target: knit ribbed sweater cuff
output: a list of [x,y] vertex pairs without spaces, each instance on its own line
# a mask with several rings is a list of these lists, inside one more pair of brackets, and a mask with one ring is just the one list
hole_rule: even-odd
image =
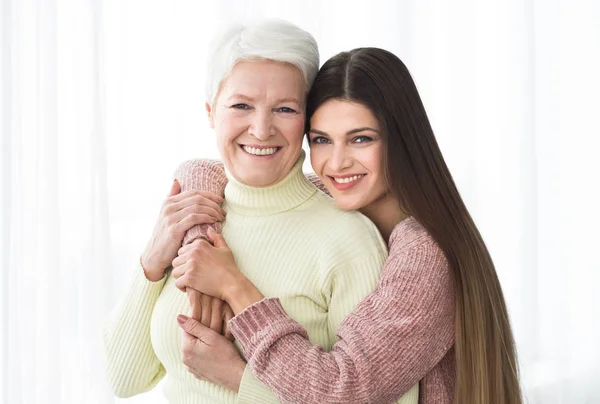
[[257,349],[264,345],[269,346],[283,336],[292,333],[296,333],[308,339],[308,335],[305,329],[298,323],[287,315],[278,298],[266,298],[249,306],[229,321],[228,326],[234,336],[241,346],[244,356],[251,366],[252,365],[253,357]]
[[[222,162],[207,160],[189,160],[181,164],[176,171],[173,178],[178,180],[181,186],[181,192],[185,192],[191,190],[196,190],[214,193],[220,196],[224,196],[224,190],[227,183],[227,179]],[[214,224],[206,224],[196,225],[187,231],[183,240],[183,245],[186,245],[198,238],[203,238],[207,239],[207,234],[208,228],[212,226],[217,233],[221,233],[222,223],[218,222]]]

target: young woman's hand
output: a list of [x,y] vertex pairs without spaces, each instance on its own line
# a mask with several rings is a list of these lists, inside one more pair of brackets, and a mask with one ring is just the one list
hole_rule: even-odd
[[163,278],[165,271],[171,264],[181,246],[186,231],[197,224],[212,223],[225,220],[225,213],[220,205],[223,201],[222,197],[208,192],[196,191],[187,191],[182,193],[178,182],[174,181],[167,198],[162,207],[151,237],[141,257],[141,264],[144,269],[147,278],[151,281],[157,281]]
[[176,280],[175,285],[182,291],[191,288],[226,301],[236,315],[246,307],[265,298],[253,283],[239,271],[233,254],[222,236],[209,228],[207,233],[209,241],[199,239],[181,248],[176,259],[172,261],[173,269],[172,275]]
[[222,236],[209,229],[208,234],[210,242],[202,239],[198,239],[180,249],[177,257],[172,261],[173,269],[172,275],[176,280],[175,285],[184,292],[187,288],[192,288],[209,295],[220,299],[224,299],[226,289],[237,281],[242,275],[238,268],[233,255]]

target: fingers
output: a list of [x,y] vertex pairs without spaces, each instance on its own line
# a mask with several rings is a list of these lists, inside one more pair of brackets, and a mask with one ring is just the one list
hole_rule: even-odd
[[228,325],[229,321],[234,317],[234,314],[232,310],[228,304],[226,306],[225,313],[223,321],[223,332],[222,334],[229,340],[233,342],[235,338],[231,332]]
[[201,339],[202,335],[202,326],[199,322],[192,318],[188,317],[184,315],[180,315],[176,318],[181,328],[187,333],[197,338]]
[[191,317],[197,321],[201,321],[202,315],[202,303],[201,298],[202,294],[196,290],[192,288],[186,288],[187,295],[192,309]]
[[192,213],[187,216],[177,223],[173,225],[172,232],[175,234],[183,234],[194,226],[202,224],[211,224],[216,222],[213,216],[206,214]]
[[164,212],[168,215],[172,215],[174,220],[178,221],[187,214],[192,213],[205,213],[213,215],[218,220],[224,220],[226,213],[220,205],[202,196],[193,195],[183,200],[165,207]]
[[[183,265],[188,262],[193,263],[192,261],[200,259],[203,253],[212,247],[209,242],[203,239],[197,239],[192,242],[182,247],[178,251],[177,256],[171,263],[174,269],[173,275],[176,279],[184,273],[180,273],[181,270],[177,270],[178,267]],[[198,254],[191,254],[197,250]]]
[[[196,196],[197,197],[202,197],[206,202],[211,201],[216,204],[219,205],[224,202],[224,198],[220,196],[210,192],[201,191],[197,190],[188,190],[190,191],[180,192],[176,194],[168,196],[164,204],[171,206],[180,202],[185,199]],[[177,183],[178,187],[180,185]]]
[[181,189],[179,182],[176,180],[174,180],[172,184],[171,188],[168,194],[168,197],[171,197],[176,195],[180,193]]
[[182,256],[193,250],[198,247],[198,245],[204,241],[205,242],[207,241],[201,238],[198,238],[186,245],[181,247],[178,251],[178,256]]
[[190,286],[186,275],[180,277],[175,281],[175,285],[180,291],[185,292],[187,291],[188,286]]
[[202,305],[201,316],[201,322],[204,326],[209,327],[210,327],[211,321],[211,313],[212,315],[211,309],[212,297],[208,296],[209,295],[202,294],[201,297]]
[[[176,279],[184,275],[189,268],[193,268],[200,258],[197,254],[192,254],[197,248],[201,255],[203,251],[207,251],[203,248],[212,248],[209,243],[205,240],[201,239],[194,240],[194,242],[183,247],[178,251],[178,256],[170,263],[173,267],[172,276]],[[200,244],[205,243],[205,246]]]
[[223,332],[222,326],[224,303],[221,299],[213,297],[211,301],[211,319],[209,327],[217,333],[222,334]]
[[209,240],[215,247],[220,248],[228,248],[228,246],[225,240],[222,235],[218,234],[215,230],[209,227],[207,233]]
[[225,338],[227,338],[229,341],[234,342],[235,340],[235,338],[231,332],[225,321],[223,323],[224,330],[225,330],[223,334]]
[[183,276],[186,272],[188,268],[187,263],[187,256],[181,256],[176,258],[176,259],[172,261],[173,270],[171,275],[177,280]]

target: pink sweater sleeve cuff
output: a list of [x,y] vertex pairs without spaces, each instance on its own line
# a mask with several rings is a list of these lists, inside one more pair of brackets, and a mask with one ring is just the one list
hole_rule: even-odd
[[305,329],[298,323],[287,315],[278,298],[266,298],[249,306],[229,321],[228,325],[232,333],[241,346],[244,355],[248,363],[252,364],[254,356],[259,348],[271,345],[280,338],[285,335],[295,333],[300,335],[307,339],[309,338]]
[[[173,178],[178,180],[181,186],[181,192],[196,190],[208,192],[223,196],[225,187],[227,183],[227,179],[222,162],[209,160],[189,160],[181,164],[177,169]],[[221,233],[222,223],[218,222],[213,224],[205,224],[197,225],[188,230],[185,235],[183,241],[183,245],[186,245],[198,238],[207,238],[208,227],[212,227],[217,233]]]

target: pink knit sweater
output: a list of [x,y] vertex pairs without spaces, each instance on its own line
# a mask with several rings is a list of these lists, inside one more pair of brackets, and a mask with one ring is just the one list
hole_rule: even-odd
[[[455,379],[454,337],[455,333],[453,276],[442,251],[425,229],[413,218],[408,218],[394,228],[389,241],[389,257],[384,267],[377,287],[344,321],[337,331],[339,339],[330,352],[310,343],[306,331],[286,314],[277,298],[268,298],[249,306],[230,321],[230,329],[242,347],[244,354],[255,376],[270,387],[282,402],[300,403],[390,403],[395,401],[420,380],[420,404],[444,404],[453,402]],[[211,162],[208,168],[202,168],[197,179],[198,188],[210,183],[212,192],[224,183],[221,163]],[[325,189],[315,176],[308,176],[319,188]]]

